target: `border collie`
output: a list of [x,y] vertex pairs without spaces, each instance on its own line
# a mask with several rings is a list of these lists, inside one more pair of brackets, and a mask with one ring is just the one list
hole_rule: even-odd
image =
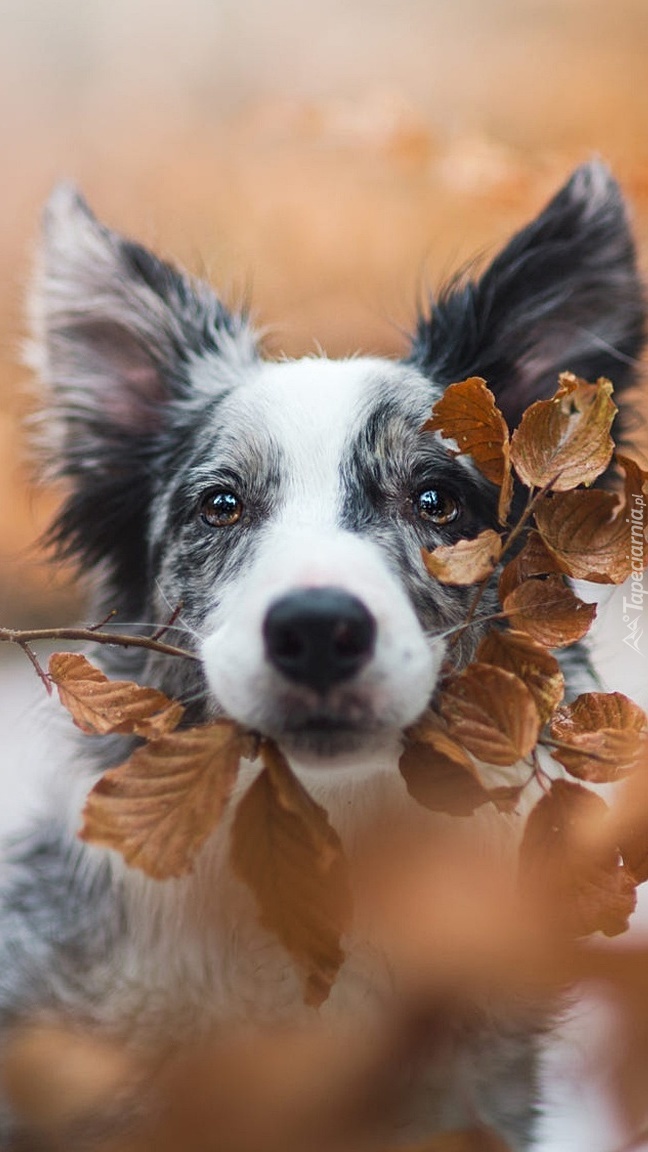
[[[157,686],[186,702],[191,723],[224,713],[279,742],[306,785],[327,808],[344,841],[381,789],[405,790],[396,768],[401,731],[419,717],[433,693],[447,649],[443,634],[464,619],[473,590],[436,584],[424,571],[420,552],[496,526],[497,489],[439,437],[420,429],[446,385],[474,374],[485,377],[511,427],[531,402],[551,395],[564,368],[588,379],[610,376],[619,394],[632,383],[643,343],[644,304],[626,212],[618,186],[600,163],[581,166],[537,218],[514,237],[478,279],[457,278],[420,315],[408,354],[398,363],[379,358],[272,360],[264,359],[247,315],[231,313],[211,290],[99,223],[75,189],[59,186],[47,206],[41,258],[34,295],[34,360],[51,397],[46,422],[50,468],[67,483],[65,500],[51,532],[60,553],[94,576],[93,620],[116,608],[120,622],[160,625],[181,602],[182,642],[200,654],[200,663],[174,661],[140,649],[103,649],[94,655],[111,675]],[[7,855],[0,901],[0,1011],[4,1028],[46,1012],[98,1027],[142,1033],[161,1024],[178,1035],[225,1019],[282,1020],[299,1011],[302,988],[288,956],[257,924],[252,897],[229,871],[220,830],[202,848],[193,876],[159,883],[126,868],[115,853],[80,843],[75,834],[84,797],[100,772],[126,757],[123,738],[76,738],[67,719],[53,717],[50,755],[55,764],[38,815]],[[473,1036],[427,1085],[427,1103],[406,1138],[482,1120],[499,1131],[513,1150],[530,1146],[537,1093],[534,1044],[524,1023],[507,1020]],[[361,947],[351,949],[324,1012],[366,1000],[374,978]],[[457,664],[469,662],[484,626],[476,621],[451,652]]]

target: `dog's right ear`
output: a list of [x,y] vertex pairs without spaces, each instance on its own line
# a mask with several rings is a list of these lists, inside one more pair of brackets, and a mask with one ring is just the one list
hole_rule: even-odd
[[[188,278],[144,248],[101,225],[74,187],[62,185],[55,190],[45,210],[43,240],[32,299],[33,337],[28,357],[50,392],[43,439],[52,474],[71,480],[71,490],[50,536],[63,555],[78,557],[86,566],[106,561],[119,576],[121,546],[125,564],[129,541],[144,539],[144,514],[155,468],[163,466],[165,438],[189,401],[216,395],[257,358],[256,343],[245,316],[229,313],[207,285]],[[208,362],[209,371],[191,372],[198,359]]]
[[471,375],[484,376],[511,428],[517,425],[526,407],[553,394],[561,371],[569,370],[592,381],[601,375],[612,379],[618,398],[636,379],[646,335],[646,298],[637,267],[636,253],[624,200],[619,186],[603,163],[595,161],[581,166],[534,220],[520,230],[477,279],[460,278],[450,285],[420,318],[412,344],[411,361],[442,387]]

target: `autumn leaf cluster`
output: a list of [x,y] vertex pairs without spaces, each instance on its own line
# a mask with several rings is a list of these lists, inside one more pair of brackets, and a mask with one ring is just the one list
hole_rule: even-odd
[[[485,381],[475,377],[448,387],[423,429],[443,436],[499,489],[498,528],[422,555],[432,579],[476,588],[465,627],[479,625],[479,605],[486,586],[497,580],[501,612],[479,642],[473,663],[445,677],[426,715],[405,735],[400,769],[412,798],[429,810],[465,817],[488,804],[499,813],[514,813],[533,781],[542,793],[527,819],[520,852],[520,883],[542,888],[565,932],[578,936],[600,930],[610,935],[624,931],[635,903],[635,886],[648,878],[648,851],[639,850],[637,828],[617,830],[615,837],[590,835],[586,852],[582,830],[610,826],[606,803],[584,785],[610,783],[647,769],[646,717],[639,707],[620,693],[591,692],[565,703],[563,674],[553,650],[582,639],[595,617],[595,606],[578,598],[567,578],[618,584],[632,571],[628,509],[648,498],[648,474],[627,457],[617,459],[625,478],[624,495],[589,486],[609,468],[614,448],[610,430],[616,411],[608,380],[590,384],[565,372],[553,397],[530,406],[512,437]],[[132,735],[141,743],[124,763],[104,773],[87,798],[81,837],[120,852],[126,862],[159,882],[191,872],[198,853],[227,813],[242,761],[258,762],[231,813],[231,865],[255,893],[261,923],[279,939],[303,973],[305,1001],[316,1005],[326,998],[345,956],[341,941],[352,919],[348,869],[338,835],[275,744],[225,718],[198,727],[182,727],[183,706],[158,691],[126,682],[111,681],[82,655],[56,654],[50,660],[49,675],[78,726],[88,733]],[[553,779],[538,752],[544,745],[569,777]],[[493,767],[499,772],[500,783],[492,785]],[[648,812],[641,823],[648,841]],[[513,505],[522,509],[511,524]]]
[[[587,692],[569,703],[562,701],[566,684],[553,651],[582,639],[595,619],[596,607],[579,599],[565,577],[616,585],[647,565],[648,545],[642,528],[638,546],[630,512],[648,501],[648,474],[629,457],[616,458],[624,479],[623,495],[590,486],[610,467],[614,449],[610,429],[616,413],[610,381],[602,379],[593,385],[564,372],[555,395],[528,408],[512,437],[485,381],[475,377],[449,387],[425,427],[457,443],[457,452],[469,454],[475,467],[500,488],[498,514],[501,531],[487,530],[474,539],[422,554],[429,573],[444,584],[478,585],[469,617],[474,617],[485,587],[496,578],[503,619],[481,639],[474,661],[443,684],[430,714],[409,733],[401,766],[411,794],[427,807],[466,815],[489,801],[505,811],[513,809],[532,779],[542,788],[542,795],[527,819],[520,854],[521,882],[543,889],[565,931],[581,936],[600,930],[610,936],[624,931],[635,903],[635,885],[648,879],[647,852],[640,861],[621,831],[614,839],[591,836],[589,852],[583,848],[582,829],[609,825],[607,804],[582,784],[608,784],[648,770],[646,716],[636,704],[618,692]],[[539,761],[538,750],[543,744],[572,779],[551,779]],[[508,787],[488,788],[486,764],[510,769],[516,779]],[[526,497],[516,523],[508,524],[515,489]],[[648,841],[648,818],[637,816]],[[518,770],[527,764],[526,779]]]

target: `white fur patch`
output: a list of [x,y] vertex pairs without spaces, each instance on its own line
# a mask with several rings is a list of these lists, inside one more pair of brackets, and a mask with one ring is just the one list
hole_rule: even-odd
[[420,383],[422,410],[429,406],[429,384],[408,370],[381,360],[363,359],[341,362],[318,359],[265,365],[253,379],[238,389],[219,410],[219,418],[227,421],[227,404],[236,404],[239,421],[244,415],[253,427],[262,427],[280,447],[289,492],[276,517],[268,524],[249,568],[225,592],[209,620],[202,652],[210,687],[223,708],[242,723],[271,732],[271,717],[286,709],[292,690],[265,658],[262,629],[269,605],[293,590],[334,585],[363,602],[377,623],[375,655],[355,678],[335,691],[353,695],[358,708],[369,712],[381,728],[400,730],[419,716],[431,694],[443,655],[443,644],[426,638],[405,591],[381,549],[370,540],[339,527],[342,460],[352,432],[357,429],[365,411],[386,384],[412,378]]

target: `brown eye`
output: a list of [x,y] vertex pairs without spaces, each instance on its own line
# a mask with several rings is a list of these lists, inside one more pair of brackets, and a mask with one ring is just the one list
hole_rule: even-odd
[[216,490],[207,494],[201,502],[200,509],[202,520],[211,527],[224,528],[232,526],[240,520],[243,512],[243,505],[241,501],[234,493],[224,490]]
[[415,497],[414,504],[415,509],[421,518],[438,526],[445,526],[456,520],[460,513],[460,504],[456,498],[442,489],[429,488],[422,491]]

